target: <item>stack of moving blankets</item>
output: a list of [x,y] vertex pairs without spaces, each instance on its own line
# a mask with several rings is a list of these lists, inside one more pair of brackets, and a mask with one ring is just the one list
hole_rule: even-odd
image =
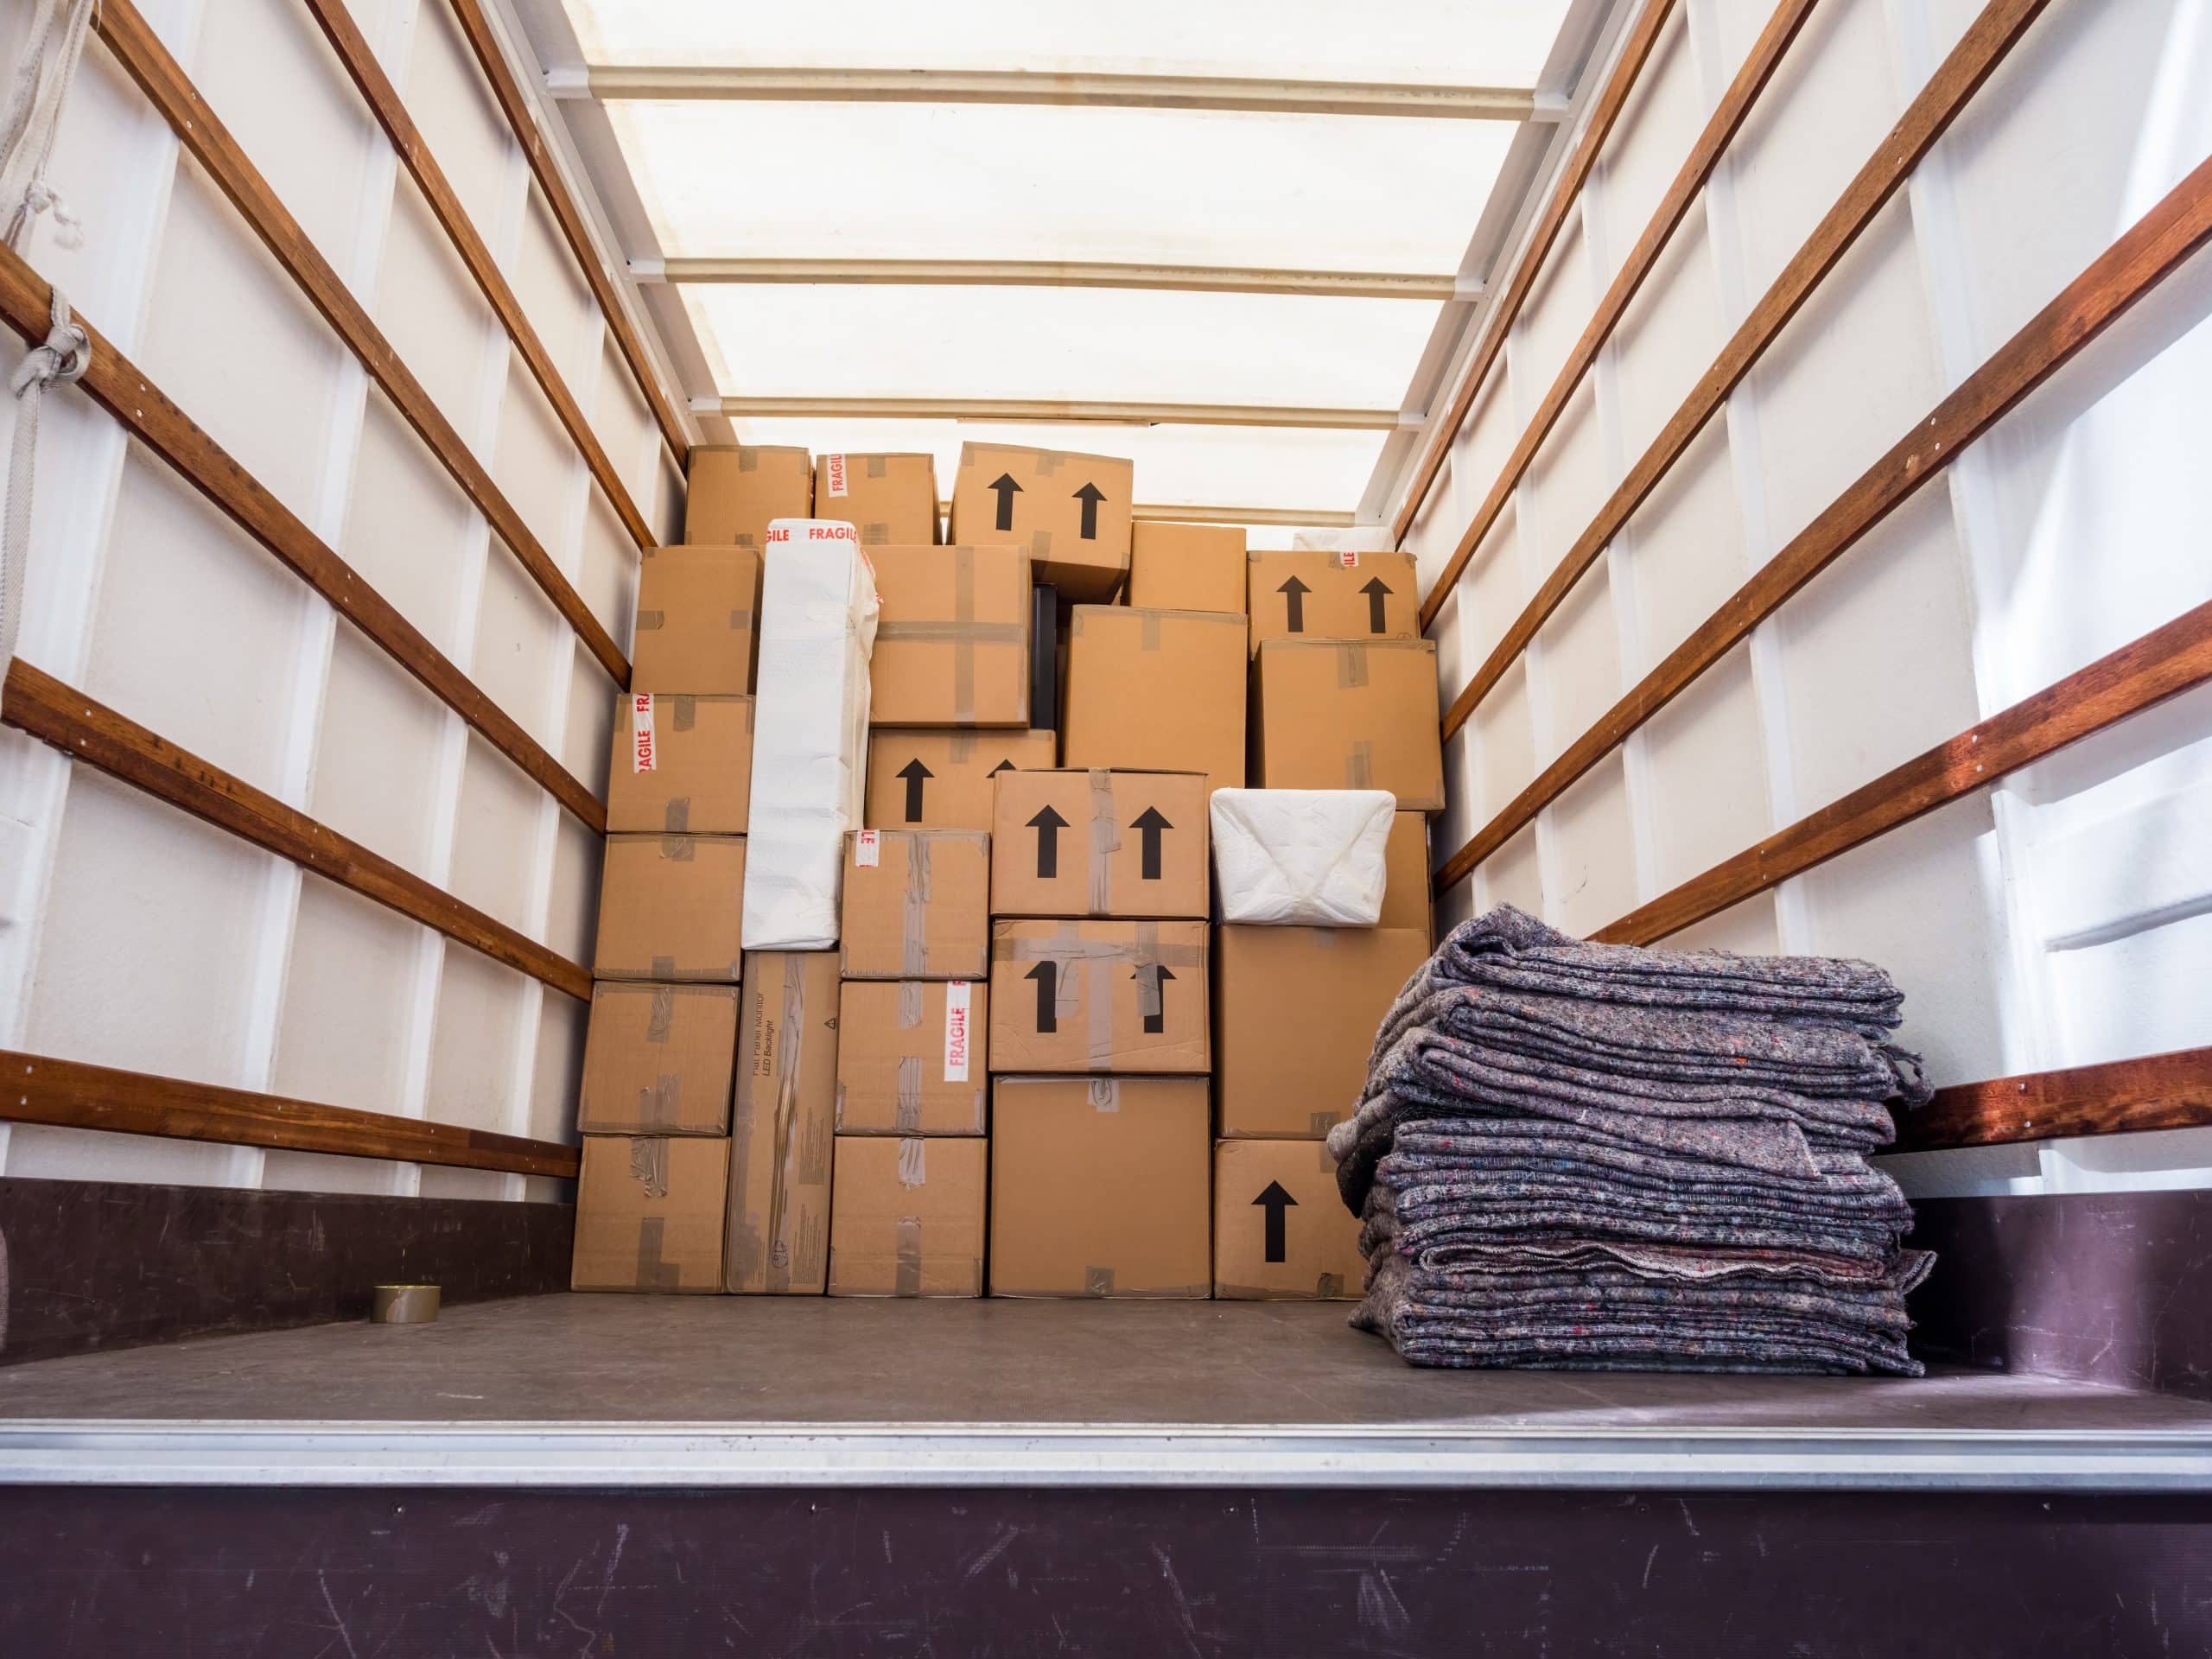
[[1887,1101],[1925,1102],[1917,1059],[1886,1040],[1899,1022],[1903,995],[1883,969],[1862,962],[1659,950],[1577,942],[1509,906],[1459,926],[1402,991],[1380,1030],[1360,1109],[1329,1137],[1344,1199],[1363,1218],[1367,1293],[1353,1319],[1420,1365],[1919,1374],[1905,1347],[1904,1294],[1925,1276],[1933,1257],[1899,1248],[1911,1215],[1895,1183],[1865,1161],[1894,1134]]

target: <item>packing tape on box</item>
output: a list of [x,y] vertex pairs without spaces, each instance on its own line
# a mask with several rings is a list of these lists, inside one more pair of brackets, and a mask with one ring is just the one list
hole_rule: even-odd
[[922,1248],[922,1221],[918,1216],[902,1216],[897,1222],[895,1232],[895,1261],[893,1296],[915,1299],[922,1294],[923,1252]]
[[683,834],[688,832],[690,800],[688,796],[671,797],[664,807],[664,830],[670,834]]
[[680,1077],[673,1073],[659,1073],[652,1084],[639,1089],[638,1122],[646,1129],[664,1131],[674,1128],[677,1120],[681,1088]]
[[664,834],[659,839],[659,855],[664,861],[685,862],[696,861],[696,839],[687,836]]
[[640,632],[658,631],[665,627],[665,613],[659,609],[640,609],[636,613],[633,631]]
[[1154,653],[1160,650],[1162,643],[1162,614],[1156,610],[1145,609],[1136,612],[1140,623],[1140,648],[1142,652]]
[[645,1188],[647,1198],[655,1200],[664,1200],[669,1193],[669,1148],[667,1140],[658,1137],[636,1137],[630,1142],[630,1175]]
[[673,730],[681,733],[695,730],[696,722],[696,696],[690,694],[669,694],[665,700],[671,712],[671,726]]
[[899,1141],[897,1169],[901,1186],[909,1189],[919,1188],[926,1185],[926,1141],[918,1137],[907,1137]]
[[1341,1118],[1348,1115],[1343,1111],[1318,1110],[1309,1112],[1309,1134],[1322,1138],[1325,1143],[1327,1135]]
[[1354,791],[1372,791],[1375,787],[1374,746],[1370,740],[1354,740],[1344,761],[1345,789]]
[[1112,773],[1105,768],[1090,768],[1087,772],[1091,810],[1086,908],[1090,916],[1101,917],[1112,915],[1111,891],[1112,855],[1122,846],[1114,798]]
[[902,973],[916,977],[928,971],[928,908],[931,894],[931,842],[920,834],[904,836],[907,849],[907,868],[902,901]]
[[1120,1082],[1109,1077],[1090,1079],[1088,1086],[1088,1096],[1094,1111],[1100,1113],[1117,1113],[1120,1106]]
[[1085,1266],[1084,1295],[1093,1297],[1106,1297],[1114,1294],[1116,1274],[1112,1267]]
[[[1109,1069],[1114,1051],[1112,1030],[1113,994],[1122,964],[1138,970],[1151,967],[1199,965],[1206,959],[1205,945],[1163,945],[1158,922],[1135,923],[1135,941],[1127,944],[1081,938],[1077,921],[1062,921],[1049,938],[1001,938],[993,941],[993,960],[1014,962],[1053,961],[1059,969],[1053,980],[1055,1020],[1070,1016],[1086,1003],[1087,1065],[1095,1071]],[[1158,1014],[1164,996],[1158,974],[1138,978],[1141,1014]],[[1149,981],[1153,1004],[1145,1007],[1144,984]]]
[[972,725],[976,719],[976,647],[980,644],[1010,644],[1026,651],[1028,642],[1027,623],[982,623],[976,620],[976,549],[970,545],[950,548],[954,567],[954,616],[950,621],[878,621],[877,642],[949,643],[953,646],[952,695],[955,725]]
[[1360,644],[1339,644],[1335,646],[1338,686],[1340,690],[1364,688],[1369,683],[1367,646]]
[[755,618],[753,611],[749,608],[733,607],[728,613],[728,629],[733,632],[747,632],[752,629]]
[[640,1220],[634,1283],[641,1289],[676,1289],[680,1284],[680,1268],[664,1258],[665,1217],[650,1217]]
[[670,1040],[674,1020],[675,995],[673,987],[661,985],[652,987],[645,1036],[647,1043],[665,1044]]
[[901,1056],[898,1061],[895,1077],[895,1128],[905,1133],[915,1133],[920,1129],[923,1107],[923,1063],[920,1056]]
[[1064,463],[1065,458],[1061,453],[1040,449],[1025,449],[1014,452],[1031,457],[1036,474],[1042,479],[1054,477]]
[[781,1000],[781,1028],[778,1035],[779,1074],[773,1122],[774,1159],[771,1174],[767,1224],[767,1287],[772,1291],[788,1291],[791,1281],[790,1243],[784,1236],[787,1208],[790,1202],[798,1096],[804,1048],[805,980],[800,959],[791,952],[783,954],[784,982]]
[[898,983],[897,1024],[900,1030],[912,1030],[919,1027],[924,1012],[925,985],[919,981],[905,980]]

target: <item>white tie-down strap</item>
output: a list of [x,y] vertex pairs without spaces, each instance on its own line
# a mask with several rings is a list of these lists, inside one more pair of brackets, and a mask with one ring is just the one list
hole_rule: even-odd
[[9,387],[17,406],[7,477],[4,516],[0,518],[0,677],[12,662],[20,631],[32,513],[37,433],[42,397],[50,386],[78,380],[88,367],[91,355],[87,333],[73,321],[63,291],[57,286],[52,289],[52,328],[43,342],[28,351],[10,378]]
[[37,0],[22,56],[0,111],[0,210],[6,213],[4,237],[10,246],[21,249],[31,224],[41,213],[52,212],[61,246],[73,248],[82,244],[82,226],[45,178],[57,130],[61,106],[81,54],[96,0]]

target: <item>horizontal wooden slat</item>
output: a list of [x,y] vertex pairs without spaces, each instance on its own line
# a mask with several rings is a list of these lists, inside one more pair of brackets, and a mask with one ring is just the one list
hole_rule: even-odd
[[683,284],[947,285],[1059,287],[1402,299],[1433,302],[1468,297],[1453,274],[1312,269],[1283,269],[1060,260],[737,257],[693,256],[665,258],[652,267],[633,266],[638,280]]
[[1942,1089],[1927,1106],[1900,1116],[1896,1151],[1910,1152],[1961,1148],[2063,1138],[2212,1126],[2212,1046],[2110,1063],[1995,1079]]
[[1033,423],[1097,423],[1129,425],[1191,424],[1395,431],[1400,425],[1399,411],[1391,409],[1285,405],[1213,404],[981,397],[897,397],[813,396],[725,396],[710,401],[715,412],[737,418],[957,419]]

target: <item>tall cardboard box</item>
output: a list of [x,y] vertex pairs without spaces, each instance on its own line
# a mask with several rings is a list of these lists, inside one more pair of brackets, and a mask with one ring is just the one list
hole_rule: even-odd
[[1390,791],[1401,810],[1441,811],[1444,792],[1435,645],[1426,640],[1327,643],[1274,639],[1262,644],[1257,661],[1255,785],[1266,788],[1377,789]]
[[585,1135],[723,1135],[728,1133],[740,992],[734,986],[599,982],[594,989],[580,1094],[578,1129]]
[[870,829],[949,828],[987,831],[992,829],[995,779],[1002,772],[1048,769],[1057,765],[1057,736],[1048,730],[943,730],[870,728],[864,825]]
[[838,1136],[827,1293],[834,1296],[975,1298],[983,1294],[983,1266],[987,1218],[988,1147],[982,1139],[938,1140]]
[[1429,955],[1427,935],[1412,930],[1225,925],[1216,929],[1215,1078],[1221,1135],[1319,1139],[1357,1109],[1377,1029],[1401,989]]
[[1211,789],[1244,785],[1248,671],[1242,618],[1224,613],[1080,605],[1071,613],[1062,750],[1065,766],[1204,772]]
[[1247,608],[1247,536],[1243,527],[1143,521],[1133,524],[1128,604],[1134,607],[1217,612],[1243,615]]
[[722,1288],[723,1216],[729,1142],[718,1137],[639,1137],[587,1135],[583,1142],[576,1206],[571,1281],[574,1290],[716,1293]]
[[1382,904],[1376,925],[1382,928],[1414,929],[1432,942],[1434,937],[1432,886],[1426,814],[1402,810],[1395,813],[1385,849],[1386,884]]
[[1001,1077],[995,1078],[991,1150],[990,1294],[1003,1297],[1205,1298],[1210,1284],[1209,1211],[1211,1204],[1205,1080],[1202,1077]]
[[805,448],[696,445],[690,451],[684,537],[686,543],[728,543],[759,550],[766,546],[770,523],[778,518],[803,519],[809,517],[813,490],[810,452]]
[[1030,711],[1030,639],[1032,588],[1027,553],[1012,546],[896,546],[878,549],[870,555],[881,608],[870,666],[872,726],[1027,727]]
[[989,1039],[992,1068],[1000,1072],[1201,1073],[1210,1070],[1207,928],[1198,922],[999,920],[993,924]]
[[679,982],[740,982],[747,840],[735,836],[609,834],[606,838],[594,969],[594,978]]
[[1418,582],[1414,555],[1400,552],[1339,552],[1313,550],[1264,550],[1249,555],[1249,649],[1255,653],[1265,640],[1277,639],[1335,640],[1410,639],[1420,638]]
[[634,692],[619,698],[607,805],[607,830],[614,832],[742,835],[747,827],[754,704],[751,696]]
[[968,981],[847,981],[842,988],[836,1122],[837,1135],[981,1135],[986,1132],[988,997],[985,985]]
[[1202,918],[1207,914],[1209,890],[1207,779],[1198,773],[1070,769],[1003,774],[998,781],[993,829],[991,914],[996,917]]
[[833,952],[751,953],[747,959],[728,1172],[728,1245],[723,1287],[739,1294],[821,1294],[824,1288],[831,1189],[840,988]]
[[934,457],[928,453],[829,454],[817,456],[814,466],[812,515],[818,518],[842,519],[855,524],[863,547],[938,543],[941,538]]
[[862,830],[849,837],[843,885],[841,956],[842,974],[851,979],[981,979],[985,974],[988,951],[989,836],[974,831],[953,830]]
[[1338,1189],[1335,1164],[1323,1144],[1308,1141],[1223,1140],[1214,1148],[1213,1294],[1232,1300],[1354,1300],[1363,1294],[1365,1265],[1357,1246],[1363,1221],[1346,1208]]
[[963,443],[951,501],[950,541],[975,544],[1012,543],[1030,554],[1037,582],[1055,584],[1065,600],[1085,603],[1110,600],[1127,577],[1130,557],[1133,462],[1122,459],[1005,445]]
[[761,555],[752,548],[687,544],[646,548],[641,553],[630,690],[633,692],[729,696],[748,696],[753,688],[762,574]]

